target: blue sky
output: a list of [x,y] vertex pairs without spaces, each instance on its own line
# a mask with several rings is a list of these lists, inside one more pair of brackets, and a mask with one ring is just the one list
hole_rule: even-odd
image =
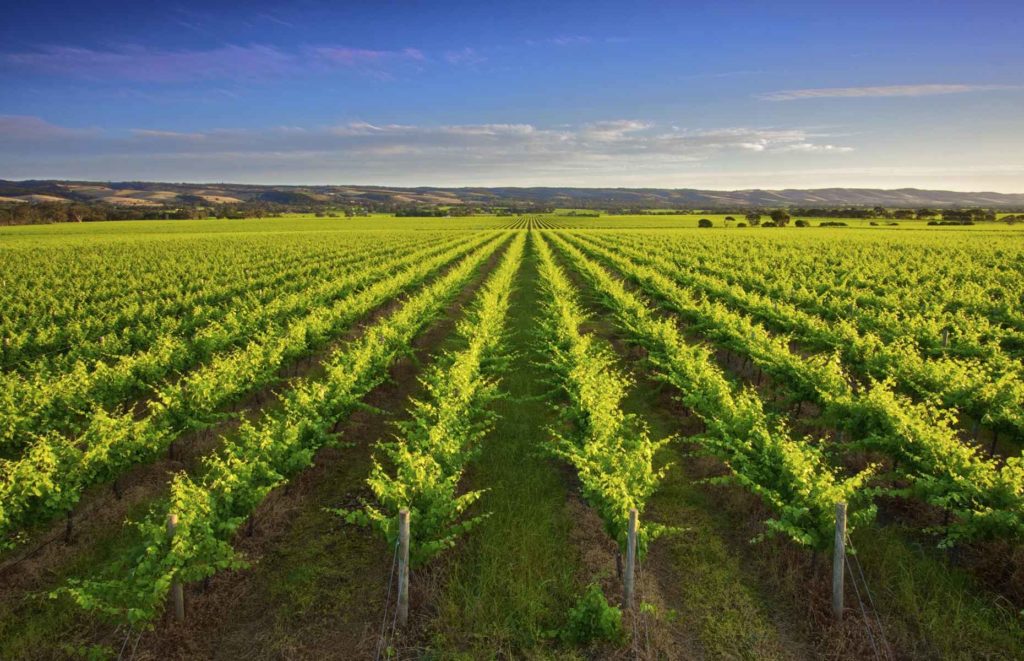
[[1024,192],[1024,2],[629,2],[366,2],[224,3],[211,0],[203,3],[37,2],[5,6],[0,37],[0,177],[279,183],[349,183],[406,185],[551,185],[692,187],[718,189],[853,186],[916,187]]

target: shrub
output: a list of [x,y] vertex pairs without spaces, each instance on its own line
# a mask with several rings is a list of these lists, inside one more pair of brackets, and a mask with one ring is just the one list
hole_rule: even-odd
[[562,639],[567,643],[584,645],[597,641],[606,641],[618,644],[624,640],[625,634],[622,623],[622,611],[617,607],[609,605],[599,585],[592,583],[574,607],[569,612],[568,622],[561,634]]
[[798,227],[808,227],[810,226],[807,220],[799,219],[795,221],[795,226]]
[[709,228],[713,226],[713,222],[709,219],[703,218],[698,221],[698,227],[705,228]]
[[844,227],[848,226],[847,223],[839,221],[824,221],[819,224],[820,227]]

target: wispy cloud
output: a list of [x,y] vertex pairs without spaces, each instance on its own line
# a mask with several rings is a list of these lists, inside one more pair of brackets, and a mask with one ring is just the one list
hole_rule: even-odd
[[427,58],[419,49],[407,48],[399,50],[373,50],[343,47],[317,47],[307,50],[319,58],[330,63],[350,67],[357,67],[369,65],[381,65],[390,62],[423,62]]
[[66,168],[71,164],[97,171],[158,178],[183,178],[171,172],[188,172],[190,177],[254,179],[285,171],[308,180],[387,181],[402,180],[479,182],[482,176],[511,180],[528,175],[551,182],[599,177],[663,177],[674,168],[714,162],[721,158],[762,159],[767,155],[794,152],[810,154],[843,153],[851,148],[828,143],[825,135],[800,129],[741,127],[718,129],[684,129],[636,119],[622,119],[549,127],[525,123],[489,123],[433,125],[371,123],[363,121],[315,127],[285,126],[262,129],[221,129],[193,132],[146,128],[79,136],[71,148],[66,140],[6,139],[4,134],[17,135],[27,127],[39,134],[60,136],[62,129],[37,118],[18,118],[0,126],[0,171],[9,171],[11,167]]
[[30,144],[37,141],[62,141],[72,138],[85,138],[98,136],[101,132],[97,129],[76,129],[55,125],[35,116],[13,115],[0,115],[0,144],[7,142],[25,143]]
[[302,71],[307,72],[311,70],[327,70],[341,68],[387,80],[392,79],[395,71],[404,68],[417,68],[428,59],[419,49],[407,48],[399,50],[375,50],[341,47],[317,47],[304,50],[301,65]]
[[935,84],[918,84],[916,85],[904,85],[828,88],[814,88],[776,91],[759,95],[762,100],[777,101],[785,101],[822,98],[902,97],[914,97],[987,91],[1020,89],[1020,86],[1008,85]]
[[526,45],[531,46],[550,46],[563,47],[582,46],[601,43],[615,44],[624,43],[629,40],[622,37],[597,37],[575,34],[564,34],[551,37],[541,38],[532,38],[525,41]]
[[161,130],[143,129],[131,129],[129,132],[134,136],[141,138],[148,139],[191,140],[202,140],[206,138],[206,134],[197,132],[190,133]]
[[32,51],[0,55],[0,66],[42,74],[77,78],[94,81],[122,81],[176,83],[206,80],[250,80],[276,76],[323,72],[341,68],[366,73],[378,74],[399,66],[426,61],[425,55],[417,49],[375,50],[338,46],[311,46],[289,51],[266,45],[230,45],[206,50],[164,50],[141,46],[132,46],[114,50],[101,50],[60,46],[45,46]]
[[450,50],[445,52],[443,57],[446,62],[455,65],[465,65],[470,66],[480,64],[488,60],[475,49],[470,47],[466,47],[459,50]]
[[270,13],[259,13],[257,18],[286,27],[295,29],[297,27],[294,23],[290,22]]
[[727,78],[756,75],[761,75],[769,72],[763,69],[743,69],[741,70],[736,70],[716,72],[709,72],[688,74],[679,76],[679,78],[684,80],[695,79],[708,79]]
[[591,37],[580,35],[562,35],[547,40],[547,43],[558,46],[563,46],[584,45],[592,43],[593,39]]

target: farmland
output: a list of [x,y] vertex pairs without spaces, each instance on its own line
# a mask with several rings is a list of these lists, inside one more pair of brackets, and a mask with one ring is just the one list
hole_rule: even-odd
[[[744,227],[720,214],[576,217],[562,213],[529,216],[286,218],[64,224],[0,229],[0,658],[116,657],[129,649],[135,658],[321,658],[344,651],[352,658],[1020,658],[1024,642],[1024,230],[998,223],[956,227],[846,219],[847,226]],[[832,603],[837,502],[847,506],[845,584],[838,618]],[[395,577],[402,574],[399,511],[409,510],[409,614],[401,627]]]

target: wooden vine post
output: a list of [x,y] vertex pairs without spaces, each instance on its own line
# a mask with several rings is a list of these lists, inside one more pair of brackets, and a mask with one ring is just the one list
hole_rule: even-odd
[[629,516],[627,535],[626,564],[624,574],[624,604],[626,608],[631,608],[633,604],[635,585],[635,570],[637,550],[638,512],[637,508],[631,508]]
[[842,619],[844,607],[845,548],[847,507],[846,503],[841,502],[836,504],[836,513],[832,589],[833,589],[832,602],[833,613],[837,621]]
[[402,508],[399,512],[399,544],[398,567],[398,599],[397,610],[398,624],[403,627],[407,626],[409,606],[409,559],[410,537],[410,511],[406,508]]
[[[171,584],[171,592],[174,609],[175,619],[180,622],[184,621],[185,615],[184,604],[183,585],[175,576],[175,580]],[[169,539],[173,539],[178,523],[178,516],[173,513],[169,515],[167,525],[167,531]]]

